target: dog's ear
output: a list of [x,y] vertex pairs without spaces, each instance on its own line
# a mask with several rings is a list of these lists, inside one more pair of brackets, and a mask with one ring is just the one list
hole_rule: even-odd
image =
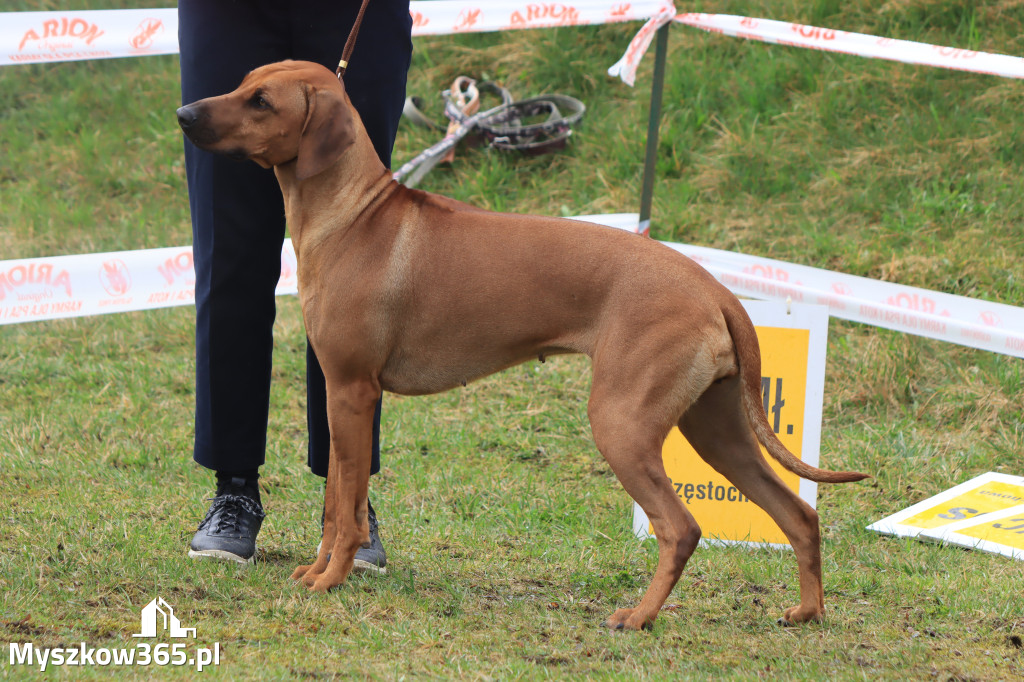
[[346,148],[353,144],[356,125],[349,105],[345,103],[343,94],[330,90],[311,88],[307,95],[308,105],[307,115],[300,138],[297,157],[296,178],[301,181],[320,173],[337,161]]

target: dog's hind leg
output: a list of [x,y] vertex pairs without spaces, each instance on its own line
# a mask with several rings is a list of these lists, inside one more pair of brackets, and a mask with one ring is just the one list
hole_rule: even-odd
[[787,609],[781,622],[788,624],[806,621],[821,621],[824,612],[818,516],[814,509],[789,488],[769,465],[761,452],[742,406],[740,376],[735,376],[713,384],[680,419],[679,427],[696,451],[707,463],[733,483],[744,495],[768,513],[784,533],[794,549],[799,569],[801,597],[801,605]]
[[607,399],[596,378],[588,410],[595,443],[627,492],[640,505],[650,520],[658,542],[659,560],[652,583],[636,607],[619,609],[604,622],[606,626],[617,629],[637,630],[650,628],[700,540],[700,528],[676,494],[665,472],[661,452],[668,427],[661,428],[652,424],[642,405],[633,401]]

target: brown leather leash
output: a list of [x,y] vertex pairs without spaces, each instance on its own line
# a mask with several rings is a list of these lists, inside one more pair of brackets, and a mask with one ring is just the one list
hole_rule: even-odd
[[352,28],[345,44],[336,72],[338,79],[341,80],[347,68],[363,18],[369,0],[363,0]]

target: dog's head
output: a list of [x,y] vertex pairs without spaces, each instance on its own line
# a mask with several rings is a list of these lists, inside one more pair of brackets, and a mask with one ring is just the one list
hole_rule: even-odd
[[249,73],[235,91],[195,102],[177,109],[178,122],[187,137],[199,148],[239,159],[250,159],[267,169],[296,160],[296,178],[302,180],[314,176],[337,162],[345,149],[353,143],[357,126],[353,111],[342,84],[330,70],[313,62],[285,61],[264,66]]

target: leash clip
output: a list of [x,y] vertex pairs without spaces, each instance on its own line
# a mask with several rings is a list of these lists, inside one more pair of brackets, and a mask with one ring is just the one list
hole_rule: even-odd
[[336,70],[336,74],[339,80],[341,80],[347,68],[363,18],[369,0],[363,0],[351,30],[344,46],[341,59]]

